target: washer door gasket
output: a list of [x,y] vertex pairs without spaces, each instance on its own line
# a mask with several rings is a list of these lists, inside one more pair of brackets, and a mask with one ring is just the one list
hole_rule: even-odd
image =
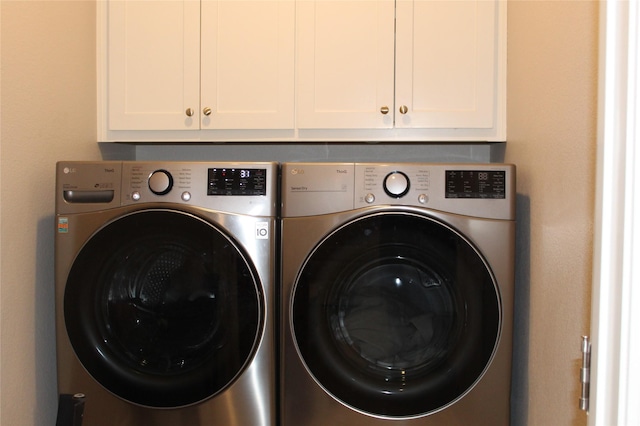
[[307,369],[322,388],[338,401],[360,412],[381,417],[419,417],[441,410],[466,394],[484,374],[498,345],[501,327],[501,304],[499,291],[492,274],[479,252],[458,232],[434,219],[410,213],[385,212],[359,218],[342,226],[319,243],[307,259],[295,283],[291,309],[291,324],[297,349]]
[[264,297],[253,270],[245,255],[231,239],[211,224],[190,214],[168,210],[144,210],[121,217],[101,228],[84,246],[75,260],[68,276],[64,299],[64,313],[67,332],[75,353],[89,374],[110,392],[123,399],[143,406],[168,408],[185,406],[202,401],[222,391],[240,375],[254,354],[263,326]]

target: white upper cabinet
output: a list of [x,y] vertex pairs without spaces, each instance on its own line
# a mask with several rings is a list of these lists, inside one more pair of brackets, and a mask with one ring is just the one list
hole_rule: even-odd
[[106,109],[103,125],[107,131],[132,131],[226,129],[292,129],[294,125],[294,2],[285,0],[125,0],[104,1],[106,60],[106,73],[103,77],[105,98],[101,103]]
[[506,0],[110,0],[99,3],[98,25],[99,141],[506,141]]
[[504,7],[499,1],[487,0],[304,0],[297,5],[297,126],[302,129],[396,129],[392,131],[374,133],[384,138],[390,136],[401,139],[448,140],[501,140],[505,137],[504,122],[504,49],[499,7]]

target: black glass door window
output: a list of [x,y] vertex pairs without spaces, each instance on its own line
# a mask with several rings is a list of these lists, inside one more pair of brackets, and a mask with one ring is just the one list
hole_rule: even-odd
[[435,220],[409,213],[383,213],[358,219],[341,227],[321,242],[306,261],[295,285],[292,307],[293,331],[298,349],[308,369],[320,385],[335,398],[354,409],[375,415],[390,417],[415,417],[439,410],[465,394],[483,374],[493,355],[500,333],[500,297],[492,275],[480,255],[469,242],[452,229]]
[[86,243],[73,263],[65,289],[64,310],[67,331],[74,350],[87,371],[102,385],[117,396],[140,405],[156,407],[179,407],[199,402],[223,390],[238,376],[249,361],[259,338],[262,324],[263,297],[250,264],[236,244],[222,232],[207,222],[186,213],[163,210],[148,210],[127,215],[105,226]]

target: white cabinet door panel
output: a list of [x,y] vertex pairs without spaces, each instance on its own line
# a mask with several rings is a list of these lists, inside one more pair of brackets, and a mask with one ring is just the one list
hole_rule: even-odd
[[494,126],[495,115],[497,70],[496,62],[497,44],[497,2],[484,0],[441,1],[436,0],[397,0],[396,81],[396,101],[398,108],[404,104],[407,108],[407,114],[399,114],[396,108],[396,127],[433,128],[490,128]]
[[108,2],[108,130],[174,130],[195,128],[199,126],[197,116],[189,118],[185,112],[190,107],[196,114],[199,107],[199,57],[200,41],[199,15],[200,11],[199,2],[189,1],[144,1],[140,0],[128,1],[117,0]]
[[309,128],[391,128],[393,124],[392,112],[385,115],[380,112],[383,105],[393,111],[394,25],[394,0],[350,0],[342,1],[304,0],[297,3],[297,127],[302,129]]
[[202,102],[201,109],[211,108],[211,115],[202,117],[202,129],[278,129],[294,127],[294,56],[295,2],[291,0],[244,0],[240,1],[218,0],[202,0]]

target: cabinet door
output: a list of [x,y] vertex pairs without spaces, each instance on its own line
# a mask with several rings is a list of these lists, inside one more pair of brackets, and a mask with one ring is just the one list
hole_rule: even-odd
[[[200,8],[199,2],[191,0],[150,1],[138,0],[112,0],[107,4],[108,46],[107,72],[108,116],[107,129],[112,130],[173,130],[198,128],[199,90]],[[189,107],[195,116],[189,117],[186,113]]]
[[294,127],[294,52],[295,0],[202,0],[201,97],[202,129],[290,129]]
[[[469,0],[449,1],[427,0],[397,0],[396,69],[396,127],[431,128],[493,128],[496,121],[498,28],[497,23],[497,0]],[[404,105],[406,113],[399,112]]]
[[[297,3],[297,81],[296,85],[297,107],[297,126],[302,129],[319,128],[343,129],[348,128],[389,128],[393,126],[394,24],[394,0],[306,0]],[[390,109],[386,115],[381,112],[383,107]]]

